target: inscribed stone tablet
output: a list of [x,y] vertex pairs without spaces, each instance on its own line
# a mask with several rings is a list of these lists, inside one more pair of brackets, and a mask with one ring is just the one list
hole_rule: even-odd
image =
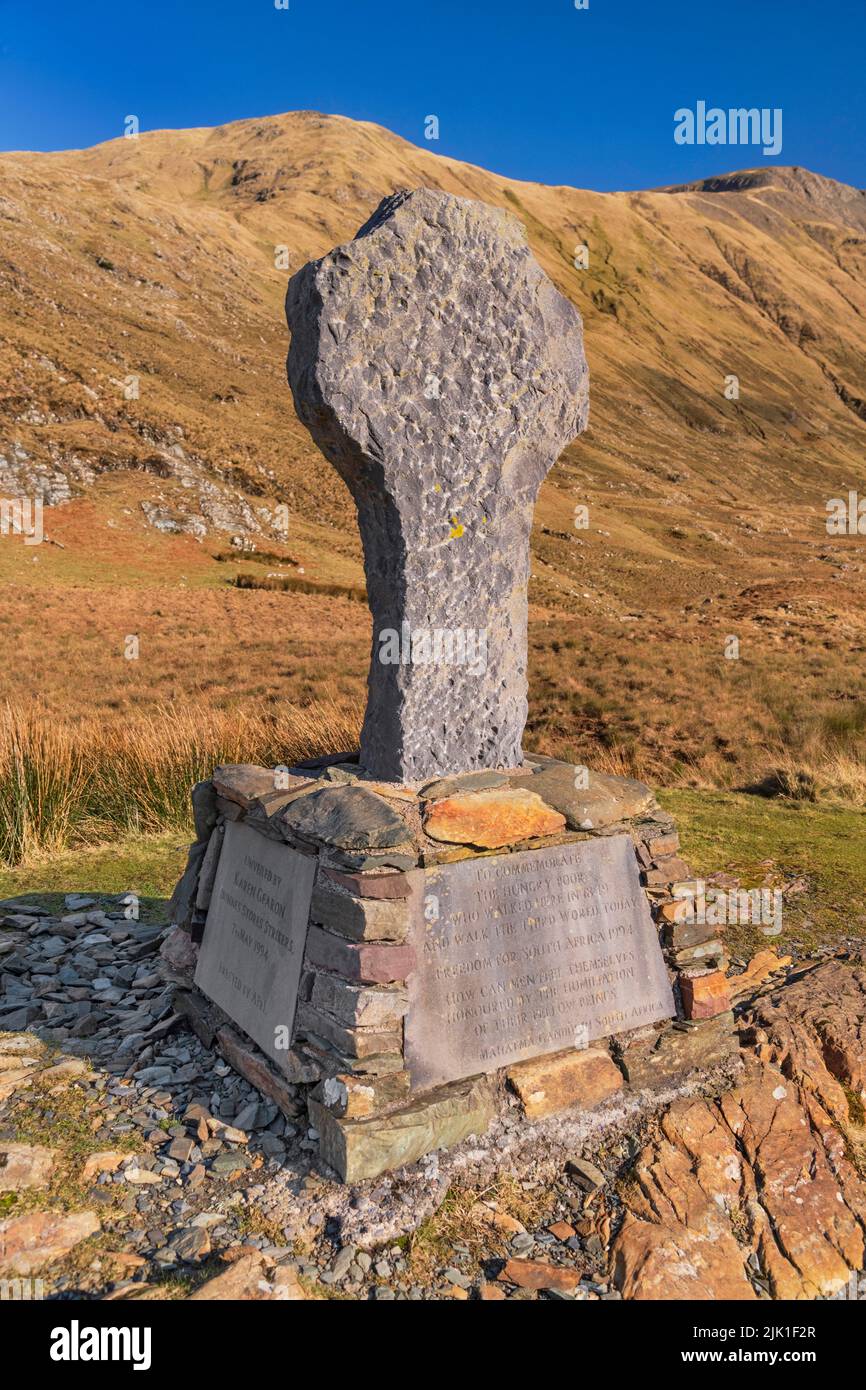
[[418,964],[409,981],[409,1009],[406,1019],[406,1056],[414,1090],[425,1088],[587,1042],[676,1014],[657,934],[640,881],[631,837],[619,836],[441,865],[424,873],[424,911],[416,914],[413,928]]
[[275,1043],[291,1036],[299,987],[316,859],[262,836],[240,822],[226,823],[225,834],[195,976],[196,985],[217,1004],[280,1066],[286,1051]]

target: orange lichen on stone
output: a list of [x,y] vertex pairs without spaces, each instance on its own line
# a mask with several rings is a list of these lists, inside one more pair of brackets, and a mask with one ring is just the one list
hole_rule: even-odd
[[521,789],[498,788],[454,797],[433,803],[427,813],[424,827],[427,835],[434,839],[450,843],[474,845],[480,848],[499,848],[528,839],[560,833],[565,827],[565,816],[549,808],[538,794]]

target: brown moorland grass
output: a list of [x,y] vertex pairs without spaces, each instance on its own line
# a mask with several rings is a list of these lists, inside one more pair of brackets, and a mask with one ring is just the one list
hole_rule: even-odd
[[[101,844],[128,835],[152,835],[171,830],[187,832],[190,824],[190,788],[220,763],[251,762],[267,766],[296,762],[315,754],[356,748],[362,705],[347,707],[327,699],[302,707],[288,705],[204,710],[194,705],[168,705],[121,720],[86,718],[69,723],[38,710],[8,704],[0,710],[0,865],[12,866],[77,846]],[[862,748],[866,709],[849,729],[836,729],[832,739],[819,722],[807,729],[797,753],[780,743],[765,749],[766,764],[774,770],[764,779],[762,790],[807,800],[841,799],[866,806],[866,757]],[[652,778],[652,764],[639,747],[596,741],[587,759],[596,770]],[[723,785],[731,770],[721,762],[713,768],[705,757],[702,764],[669,771],[668,785]],[[570,740],[545,741],[546,748],[577,759],[578,754]]]
[[[611,553],[602,583],[591,565],[575,594],[556,587],[542,557],[535,557],[530,593],[528,747],[594,765],[603,752],[619,759],[624,770],[663,785],[742,786],[782,773],[792,786],[822,769],[820,779],[843,790],[856,784],[866,753],[866,575],[855,545],[842,567],[803,555],[796,574],[771,577],[783,568],[781,555],[768,554],[760,581],[744,575],[702,575],[700,585],[681,568],[650,575],[633,571],[628,555]],[[129,534],[116,557],[100,573],[71,583],[55,569],[70,553],[40,548],[38,566],[10,538],[0,545],[0,634],[0,702],[31,703],[48,717],[66,722],[136,720],[169,706],[190,706],[205,720],[210,710],[281,711],[330,702],[355,721],[362,701],[370,649],[370,617],[365,605],[331,594],[235,588],[231,566],[188,541],[180,577],[172,584],[165,569],[154,574],[151,551]],[[94,551],[115,533],[90,515],[86,530]],[[56,513],[68,539],[78,503]],[[132,633],[139,638],[138,658],[125,660],[125,641]],[[724,658],[729,635],[739,640],[738,660]]]
[[268,765],[297,762],[315,750],[351,748],[357,743],[358,721],[327,702],[307,709],[202,712],[191,707],[167,707],[129,721],[65,723],[8,705],[0,713],[0,863],[12,866],[39,854],[55,853],[76,843],[93,845],[123,834],[149,834],[190,825],[190,789],[219,763],[250,762]]

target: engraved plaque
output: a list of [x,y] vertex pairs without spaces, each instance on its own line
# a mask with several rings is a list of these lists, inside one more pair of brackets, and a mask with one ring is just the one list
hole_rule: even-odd
[[409,980],[409,1008],[405,1023],[406,1058],[414,1089],[422,1089],[591,1041],[676,1014],[657,934],[639,877],[632,837],[620,835],[542,849],[462,861],[424,870],[423,907],[416,912],[412,932],[418,963]]
[[316,859],[265,837],[239,822],[228,822],[225,827],[225,837],[214,884],[195,975],[195,984],[233,1019],[278,1066],[282,1064],[286,1050],[276,1045],[279,1028],[281,1041],[291,1037],[304,952]]

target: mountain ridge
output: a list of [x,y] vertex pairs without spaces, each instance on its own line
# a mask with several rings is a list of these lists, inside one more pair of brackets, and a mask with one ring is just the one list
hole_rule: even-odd
[[[203,586],[217,592],[243,565],[258,583],[274,573],[294,585],[291,602],[313,631],[335,612],[363,654],[364,609],[350,597],[363,588],[360,544],[349,494],[294,417],[284,366],[288,342],[282,305],[288,277],[303,264],[351,238],[387,193],[424,184],[505,207],[523,223],[536,258],[582,314],[590,377],[590,427],[561,457],[540,493],[533,538],[531,608],[536,624],[581,632],[580,642],[620,641],[634,614],[650,612],[669,667],[681,642],[698,640],[696,624],[752,623],[777,654],[794,635],[807,653],[822,622],[853,657],[844,691],[862,666],[862,562],[855,537],[828,550],[826,502],[866,486],[866,250],[860,191],[803,170],[747,170],[668,189],[605,193],[512,180],[408,143],[382,127],[337,116],[291,113],[187,131],[150,132],[79,151],[0,155],[0,496],[44,496],[46,532],[58,545],[28,548],[0,537],[0,574],[26,592],[32,609],[72,583],[84,606],[88,586]],[[574,526],[578,506],[589,507],[589,528]]]

